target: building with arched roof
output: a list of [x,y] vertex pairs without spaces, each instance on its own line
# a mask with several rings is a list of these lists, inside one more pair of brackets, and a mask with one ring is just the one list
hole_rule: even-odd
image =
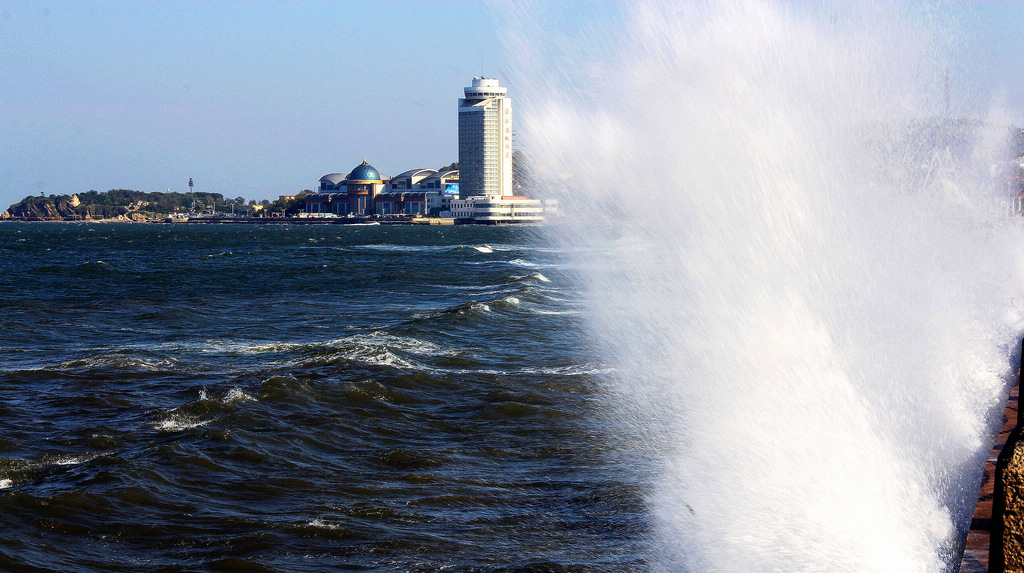
[[390,181],[385,192],[379,194],[375,200],[375,213],[380,216],[399,215],[427,215],[438,216],[450,210],[451,201],[458,193],[459,170],[450,170],[442,172],[432,169],[414,169],[395,176]]
[[375,197],[386,187],[386,181],[373,166],[365,160],[346,175],[333,173],[322,176],[319,181],[318,192],[305,196],[306,214],[314,216],[363,216],[373,214]]
[[388,187],[389,191],[409,190],[419,185],[422,180],[437,173],[434,169],[415,169],[404,172],[391,178]]
[[419,184],[421,188],[439,190],[446,195],[458,195],[459,191],[460,170],[449,170],[442,172],[437,172],[421,180]]
[[319,181],[318,191],[323,192],[330,192],[338,190],[338,185],[344,182],[347,177],[347,174],[337,173],[330,173],[332,174],[327,174],[321,177]]

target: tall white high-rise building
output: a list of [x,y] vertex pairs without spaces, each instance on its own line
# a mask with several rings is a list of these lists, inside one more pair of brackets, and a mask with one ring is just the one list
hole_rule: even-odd
[[474,77],[472,86],[464,88],[465,97],[459,99],[459,157],[460,199],[475,196],[499,197],[512,195],[512,101],[506,96],[507,88],[501,87],[496,79]]

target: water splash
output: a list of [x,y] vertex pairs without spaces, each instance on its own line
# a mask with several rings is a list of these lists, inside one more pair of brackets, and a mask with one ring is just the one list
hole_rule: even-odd
[[1021,224],[1003,212],[997,174],[1009,158],[1007,128],[935,117],[930,83],[946,66],[935,34],[906,10],[889,6],[793,8],[738,2],[721,4],[634,5],[622,10],[622,20],[583,22],[578,35],[549,27],[536,8],[509,16],[516,72],[522,140],[536,169],[557,189],[569,220],[554,229],[553,239],[571,248],[589,304],[595,338],[616,366],[617,413],[634,429],[637,445],[659,462],[649,499],[656,532],[651,549],[654,567],[674,571],[942,571],[955,563],[975,499],[992,418],[1001,406],[1012,342],[1022,328]]

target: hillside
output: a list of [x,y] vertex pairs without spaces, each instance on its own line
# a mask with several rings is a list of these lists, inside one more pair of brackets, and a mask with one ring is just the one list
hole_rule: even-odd
[[176,211],[183,213],[191,211],[194,203],[199,210],[241,203],[241,198],[226,201],[220,193],[190,193],[148,193],[139,191],[118,189],[105,192],[92,191],[71,195],[30,196],[11,206],[0,215],[0,219],[49,221],[121,219],[143,220],[147,217],[162,216]]

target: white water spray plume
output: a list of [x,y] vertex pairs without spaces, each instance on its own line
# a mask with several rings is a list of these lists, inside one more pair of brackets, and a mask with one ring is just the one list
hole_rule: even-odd
[[552,29],[543,12],[569,6],[534,6],[510,13],[508,45],[518,62],[509,80],[520,102],[519,139],[544,187],[558,191],[565,219],[550,234],[571,253],[588,304],[595,342],[614,366],[611,412],[628,428],[635,450],[656,461],[648,495],[652,534],[648,561],[655,570],[705,572],[938,572],[956,567],[978,491],[982,468],[1003,403],[1022,322],[1024,244],[1020,218],[1009,215],[1007,175],[1019,150],[1019,135],[995,116],[967,121],[946,116],[937,89],[950,58],[933,18],[907,16],[922,6],[789,6],[743,2],[728,3],[628,4],[615,23],[580,20],[576,30]]

